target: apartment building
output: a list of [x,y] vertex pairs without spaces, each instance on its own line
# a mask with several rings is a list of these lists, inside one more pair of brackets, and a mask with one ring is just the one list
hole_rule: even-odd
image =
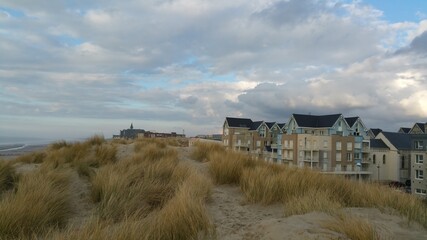
[[223,134],[222,138],[224,146],[229,149],[246,152],[255,157],[264,157],[264,153],[266,153],[266,159],[271,157],[270,153],[267,158],[267,152],[271,149],[272,144],[277,144],[277,136],[280,131],[280,126],[274,122],[254,121],[247,118],[238,118],[226,117],[223,126]]
[[381,131],[375,138],[375,140],[371,140],[371,145],[370,158],[373,162],[370,166],[370,170],[372,173],[372,179],[383,183],[394,182],[407,183],[405,182],[411,179],[411,135],[406,133],[396,132],[389,132]]
[[323,115],[313,115],[293,114],[289,120],[280,138],[281,142],[281,149],[278,149],[278,160],[291,166],[307,167],[329,173],[346,175],[350,177],[354,177],[369,178],[370,172],[368,172],[369,144],[369,131],[359,117],[344,118],[343,114]]
[[427,158],[427,134],[425,131],[427,128],[427,123],[424,124],[420,123],[415,123],[410,132],[411,133],[411,150],[412,152],[410,166],[411,164],[411,192],[416,195],[427,198],[427,181],[425,175],[427,172],[427,165],[425,162]]

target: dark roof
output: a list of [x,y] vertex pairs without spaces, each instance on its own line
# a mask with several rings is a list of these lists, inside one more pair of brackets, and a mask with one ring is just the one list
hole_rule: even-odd
[[409,134],[401,133],[389,132],[385,132],[383,131],[382,133],[398,150],[411,149],[411,135]]
[[389,149],[389,147],[387,147],[387,145],[380,139],[370,139],[370,147],[373,148],[378,148]]
[[423,133],[425,133],[425,123],[415,123],[415,125],[416,125],[420,128]]
[[286,123],[278,123],[278,126],[282,129],[284,126],[285,128]]
[[252,124],[252,120],[251,119],[243,118],[238,118],[226,117],[226,121],[227,121],[229,127],[235,127],[250,128]]
[[399,129],[399,133],[400,131],[404,133],[409,133],[411,129],[411,128],[402,127]]
[[355,123],[359,117],[349,117],[344,119],[346,120],[346,121],[351,128]]
[[250,130],[254,130],[258,129],[258,127],[264,122],[262,121],[256,121],[254,122],[253,122],[250,128]]
[[309,127],[316,128],[331,127],[335,124],[338,119],[342,114],[324,115],[309,115],[297,114],[293,114],[293,116],[297,123],[299,127]]
[[378,128],[372,128],[370,129],[371,131],[374,135],[375,136],[377,136],[381,131],[382,133],[382,129]]
[[275,123],[276,122],[266,122],[266,126],[267,125],[270,130],[272,127]]

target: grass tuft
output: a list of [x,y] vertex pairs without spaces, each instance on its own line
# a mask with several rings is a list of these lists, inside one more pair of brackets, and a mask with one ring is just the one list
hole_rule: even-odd
[[85,143],[92,146],[97,145],[101,145],[106,142],[106,141],[103,135],[95,135],[87,139]]
[[49,145],[49,149],[54,150],[58,150],[60,149],[68,146],[68,144],[65,140],[62,140],[55,142]]
[[208,156],[209,162],[209,169],[214,179],[217,184],[228,184],[232,183],[239,184],[241,176],[244,169],[255,166],[256,162],[247,156],[240,154],[232,152],[213,152]]
[[344,234],[351,240],[376,240],[380,239],[380,238],[374,227],[365,219],[350,215],[346,215],[341,213],[342,214],[336,214],[334,220],[323,223],[323,227],[336,232]]
[[41,171],[36,171],[23,176],[17,185],[16,193],[12,192],[6,193],[0,203],[0,239],[7,238],[15,238],[24,234],[28,236],[45,232],[52,227],[63,227],[72,213],[71,209],[70,194],[68,186],[68,182],[70,175],[70,171],[51,171],[47,172]]
[[16,183],[18,179],[18,175],[16,174],[15,170],[11,165],[11,164],[0,160],[0,194],[4,191],[5,191],[12,188]]
[[192,152],[191,157],[195,160],[202,162],[205,162],[209,160],[209,156],[211,153],[215,153],[215,152],[223,154],[225,153],[225,148],[220,144],[203,142],[199,141],[194,144],[195,148]]

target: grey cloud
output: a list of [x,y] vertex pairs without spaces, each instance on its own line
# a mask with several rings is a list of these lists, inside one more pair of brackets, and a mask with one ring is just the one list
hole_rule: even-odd
[[253,17],[258,18],[265,19],[272,22],[274,24],[279,26],[288,24],[293,25],[297,23],[308,21],[312,18],[316,16],[325,9],[325,6],[320,4],[316,1],[308,0],[291,0],[289,1],[279,1],[274,3],[269,7],[258,12],[253,14]]

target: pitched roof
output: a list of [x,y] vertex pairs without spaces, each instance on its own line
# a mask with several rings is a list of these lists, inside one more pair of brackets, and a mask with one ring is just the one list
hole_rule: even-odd
[[370,147],[372,148],[376,148],[389,149],[389,147],[380,139],[370,139]]
[[252,122],[250,129],[250,130],[254,130],[258,129],[258,127],[264,122],[262,121],[254,121],[256,122]]
[[382,129],[378,128],[371,128],[370,131],[375,135],[373,136],[377,136],[381,131],[382,133]]
[[270,129],[272,128],[272,126],[276,123],[274,122],[266,122],[267,127]]
[[407,149],[411,149],[411,135],[409,134],[401,133],[389,132],[385,132],[383,131],[382,133],[397,149],[402,150]]
[[399,130],[399,132],[408,133],[410,132],[411,128],[403,127],[402,126]]
[[281,129],[286,126],[286,123],[278,123],[279,128],[281,128]]
[[226,121],[227,121],[229,127],[235,127],[250,128],[252,124],[252,120],[251,119],[243,118],[238,118],[226,117]]
[[307,127],[318,128],[331,127],[335,124],[338,119],[342,114],[324,115],[309,115],[297,114],[293,114],[293,116],[297,123],[299,127]]
[[349,117],[344,119],[346,120],[346,121],[351,128],[355,123],[359,117]]
[[425,133],[425,124],[423,123],[415,123],[415,125],[416,125],[420,128],[423,133]]

